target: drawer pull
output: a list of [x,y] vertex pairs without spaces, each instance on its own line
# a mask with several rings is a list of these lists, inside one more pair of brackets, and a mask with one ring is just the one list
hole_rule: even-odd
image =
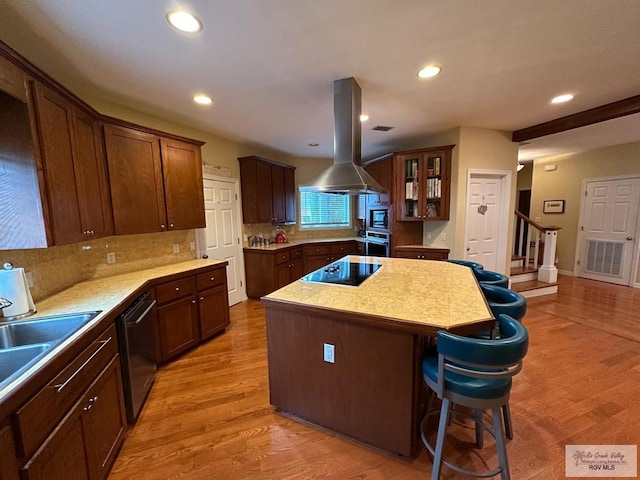
[[211,277],[210,280],[210,281],[214,281],[215,279],[215,277]]
[[111,341],[112,337],[107,338],[109,339],[99,341],[100,345],[97,349],[77,370],[62,383],[54,385],[52,387],[56,389],[56,393],[61,393],[64,388],[81,372],[86,365],[88,365],[95,356]]
[[181,289],[179,287],[175,287],[175,291],[177,292]]
[[93,406],[93,404],[90,404],[82,409],[85,411],[87,411],[87,412],[92,410]]

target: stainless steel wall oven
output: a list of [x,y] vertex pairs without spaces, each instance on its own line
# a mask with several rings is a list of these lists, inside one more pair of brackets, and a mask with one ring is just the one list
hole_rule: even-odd
[[366,233],[366,256],[390,257],[390,234],[382,232],[368,230]]

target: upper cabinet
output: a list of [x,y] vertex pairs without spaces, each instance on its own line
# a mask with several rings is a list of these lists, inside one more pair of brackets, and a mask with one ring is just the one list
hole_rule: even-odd
[[367,194],[367,205],[370,207],[377,205],[383,205],[387,206],[391,203],[390,200],[393,196],[393,167],[392,169],[393,154],[388,154],[365,163],[365,169],[380,185],[386,189],[386,193]]
[[116,234],[146,233],[182,229],[205,227],[201,156],[199,146],[124,127],[106,124],[104,129],[115,230]]
[[[202,142],[169,134],[101,115],[6,45],[0,42],[0,249],[26,249],[68,244],[109,235],[152,232],[167,230],[205,227],[201,155]],[[106,124],[107,139],[104,135],[101,124]]]
[[84,239],[110,235],[113,231],[112,225],[104,156],[102,150],[102,140],[96,119],[84,113],[65,99],[40,83],[35,83],[36,113],[42,156],[45,190],[50,219],[52,238],[55,245],[74,243]]
[[242,197],[243,223],[248,224],[264,223],[283,224],[291,224],[296,222],[296,207],[295,168],[291,166],[260,157],[255,156],[239,157]]
[[429,148],[396,153],[396,163],[398,168],[396,182],[396,213],[398,221],[438,221],[449,220],[451,171],[451,153],[454,145],[441,147]]

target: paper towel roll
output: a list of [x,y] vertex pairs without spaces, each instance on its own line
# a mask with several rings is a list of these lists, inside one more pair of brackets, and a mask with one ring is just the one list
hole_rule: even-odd
[[0,297],[4,298],[12,302],[11,306],[7,307],[2,310],[4,317],[8,318],[26,316],[30,314],[35,313],[36,309],[28,285],[25,272],[23,268],[16,268],[12,269],[6,269],[0,270]]

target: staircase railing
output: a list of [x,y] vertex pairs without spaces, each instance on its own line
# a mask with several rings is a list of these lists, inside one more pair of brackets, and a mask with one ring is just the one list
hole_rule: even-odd
[[[542,282],[553,283],[557,282],[557,269],[555,265],[556,254],[557,234],[561,227],[555,226],[543,226],[535,222],[525,215],[516,210],[514,219],[515,223],[514,228],[516,235],[513,254],[520,257],[524,255],[525,266],[532,264],[538,269],[538,280]],[[538,262],[541,248],[543,252],[542,263]],[[543,248],[540,247],[544,244]]]

